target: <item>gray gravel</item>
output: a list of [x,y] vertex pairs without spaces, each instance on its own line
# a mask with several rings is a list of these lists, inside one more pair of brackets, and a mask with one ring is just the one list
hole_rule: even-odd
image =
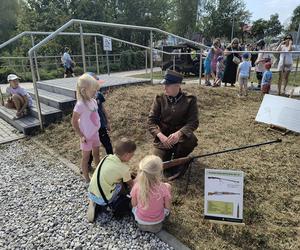
[[4,146],[0,144],[0,249],[126,249],[172,249],[153,234],[139,231],[135,225],[133,219],[129,217],[119,221],[111,220],[109,214],[103,213],[98,217],[96,223],[92,224],[88,223],[86,215],[88,201],[86,193],[87,188],[80,176],[75,176],[66,166],[29,142],[15,142]]

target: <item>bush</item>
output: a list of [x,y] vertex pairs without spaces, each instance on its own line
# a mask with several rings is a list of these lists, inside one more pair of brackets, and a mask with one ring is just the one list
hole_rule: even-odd
[[7,83],[7,76],[10,74],[17,74],[17,73],[14,69],[7,67],[2,67],[4,68],[0,68],[0,84],[4,84]]
[[144,68],[145,66],[145,57],[144,52],[136,52],[129,50],[121,53],[121,57],[120,68],[122,70],[128,70]]

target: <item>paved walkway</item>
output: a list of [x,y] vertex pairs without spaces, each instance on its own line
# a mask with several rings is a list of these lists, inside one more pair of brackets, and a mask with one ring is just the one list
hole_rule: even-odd
[[16,140],[20,139],[26,137],[24,136],[26,135],[22,134],[12,126],[2,119],[0,117],[0,144],[2,144]]

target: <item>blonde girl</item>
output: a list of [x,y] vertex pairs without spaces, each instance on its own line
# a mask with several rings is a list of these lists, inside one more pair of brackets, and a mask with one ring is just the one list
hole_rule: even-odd
[[160,231],[162,227],[162,223],[166,216],[169,214],[171,201],[171,188],[170,184],[161,181],[162,171],[162,160],[157,156],[153,155],[149,155],[142,159],[139,165],[139,173],[135,184],[132,189],[131,194],[132,199],[131,201],[134,215],[140,229],[144,231],[147,231],[155,233]]
[[82,172],[86,182],[89,182],[90,180],[88,172],[88,162],[90,155],[91,151],[92,151],[94,162],[97,167],[99,160],[99,151],[100,141],[98,133],[100,126],[100,119],[97,111],[98,107],[96,100],[94,99],[96,92],[99,88],[99,84],[93,77],[88,74],[84,74],[79,77],[77,84],[77,102],[74,108],[73,112],[72,121],[72,125],[75,131],[80,137],[80,147],[82,151],[82,157],[81,164]]

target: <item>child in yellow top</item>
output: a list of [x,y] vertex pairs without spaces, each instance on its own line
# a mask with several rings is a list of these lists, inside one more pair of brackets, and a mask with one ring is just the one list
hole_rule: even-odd
[[[103,191],[109,203],[114,202],[118,195],[121,191],[122,187],[122,183],[126,183],[130,189],[133,185],[133,180],[131,179],[131,175],[129,167],[126,164],[133,156],[136,149],[136,144],[132,141],[126,138],[123,138],[117,142],[114,149],[115,154],[111,154],[106,157],[102,163],[100,174],[100,184]],[[101,194],[97,184],[97,175],[100,164],[99,164],[94,173],[91,180],[88,190],[88,195],[90,200],[89,204],[88,213],[88,221],[93,222],[95,218],[95,214],[96,204],[105,207],[106,203]]]

